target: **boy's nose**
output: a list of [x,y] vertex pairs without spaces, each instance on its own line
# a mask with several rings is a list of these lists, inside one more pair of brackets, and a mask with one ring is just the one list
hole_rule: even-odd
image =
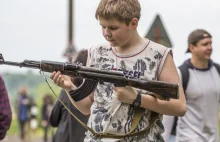
[[104,35],[108,37],[112,36],[111,35],[111,32],[109,30],[105,29],[104,31]]

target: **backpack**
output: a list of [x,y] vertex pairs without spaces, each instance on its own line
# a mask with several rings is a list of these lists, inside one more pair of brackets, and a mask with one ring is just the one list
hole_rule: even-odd
[[[189,70],[189,65],[184,63],[182,65],[178,67],[181,73],[182,77],[182,86],[184,91],[184,93],[187,88],[187,86],[189,78],[189,72],[188,68]],[[171,133],[172,135],[176,135],[176,129],[178,118],[179,117],[175,116],[173,125]],[[217,71],[219,74],[220,76],[220,65],[216,63],[213,63],[213,64],[217,70]]]

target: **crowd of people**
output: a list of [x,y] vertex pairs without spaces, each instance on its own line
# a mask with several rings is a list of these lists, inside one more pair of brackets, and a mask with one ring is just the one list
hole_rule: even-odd
[[[72,98],[78,90],[88,88],[83,88],[86,81],[76,76],[67,76],[58,71],[51,72],[50,79],[58,86],[62,88],[58,99],[54,104],[50,95],[45,95],[44,102],[42,109],[42,125],[44,129],[44,141],[48,142],[48,127],[57,127],[56,132],[52,133],[52,142],[82,142],[94,142],[99,141],[108,142],[165,142],[218,142],[218,125],[220,94],[220,67],[215,61],[211,60],[212,48],[212,35],[207,31],[203,29],[196,29],[193,31],[189,31],[187,53],[191,53],[191,58],[184,61],[182,65],[177,68],[174,62],[172,49],[140,36],[137,30],[138,25],[141,15],[141,6],[138,0],[101,0],[96,10],[95,16],[102,28],[102,34],[107,42],[95,45],[87,50],[81,50],[75,58],[74,63],[101,70],[108,70],[129,73],[130,78],[160,81],[179,84],[178,92],[179,98],[166,100],[156,97],[146,90],[137,89],[131,86],[120,86],[107,82],[99,82],[94,90],[86,97],[76,100]],[[30,124],[29,121],[35,117],[31,115],[31,109],[35,102],[28,96],[26,88],[20,88],[18,97],[16,103],[16,111],[22,139],[28,142],[28,129]],[[0,78],[0,103],[1,107],[0,112],[0,138],[4,137],[11,123],[11,111],[7,94],[3,79]],[[79,118],[83,122],[80,122],[70,114],[69,110]]]

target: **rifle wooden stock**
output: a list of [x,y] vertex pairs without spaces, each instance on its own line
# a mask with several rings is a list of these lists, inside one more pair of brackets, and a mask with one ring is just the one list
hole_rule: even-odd
[[[49,61],[41,60],[43,61],[23,60],[25,61],[20,63],[16,62],[5,61],[2,55],[0,53],[0,63],[3,64],[15,66],[39,69],[46,72],[60,71],[63,74],[71,76],[76,76],[81,77],[86,79],[87,87],[89,87],[88,83],[95,83],[96,85],[91,85],[92,87],[88,89],[89,88],[82,88],[85,86],[81,85],[78,90],[78,95],[83,95],[80,97],[81,99],[87,96],[93,91],[96,86],[98,81],[99,82],[108,82],[112,83],[116,85],[125,86],[130,86],[151,92],[153,92],[150,94],[160,99],[168,99],[172,98],[174,99],[178,99],[179,97],[178,93],[179,85],[174,83],[170,83],[158,81],[146,80],[140,79],[136,79],[128,77],[121,72],[114,71],[100,70],[93,68],[81,66],[82,65],[71,63],[73,64],[61,62]],[[80,92],[84,90],[84,95]],[[79,91],[80,89],[81,87],[81,91]],[[87,90],[86,94],[85,90]],[[77,96],[76,94],[73,95]]]

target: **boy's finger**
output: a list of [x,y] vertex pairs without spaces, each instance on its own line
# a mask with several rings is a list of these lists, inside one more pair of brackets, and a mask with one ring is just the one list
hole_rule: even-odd
[[53,78],[56,73],[55,71],[51,73],[50,77],[53,81]]

